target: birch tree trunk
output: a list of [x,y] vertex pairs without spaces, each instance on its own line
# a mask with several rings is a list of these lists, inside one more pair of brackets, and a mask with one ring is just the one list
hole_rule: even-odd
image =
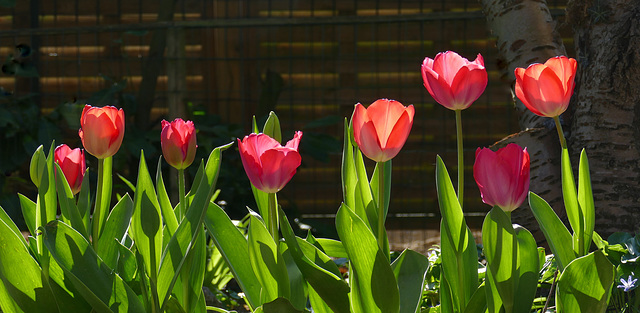
[[640,129],[640,3],[636,0],[598,1],[581,1],[569,1],[567,8],[567,22],[573,25],[578,64],[577,86],[572,99],[571,107],[574,111],[571,127],[571,136],[568,140],[572,154],[577,155],[582,148],[586,149],[589,159],[596,209],[596,230],[606,236],[616,231],[634,232],[639,229],[640,215],[639,201],[640,195]]
[[[566,129],[570,151],[575,161],[582,148],[586,149],[589,158],[596,210],[596,230],[605,237],[616,231],[637,232],[640,219],[639,205],[640,193],[640,149],[638,141],[640,128],[640,4],[633,0],[573,0],[567,4],[567,24],[574,29],[574,40],[578,63],[576,86],[569,109]],[[545,1],[497,1],[481,1],[491,29],[498,38],[498,48],[504,59],[507,81],[513,82],[513,69],[537,62],[543,62],[551,56],[564,54],[564,49],[558,40]],[[555,140],[557,150],[557,138],[553,138],[541,123],[524,115],[520,120],[522,128],[542,126],[507,138],[497,145],[513,142],[528,146],[532,161],[531,190],[538,193],[550,202],[558,214],[565,212],[560,199],[553,190],[560,191],[560,173],[558,165],[550,159],[538,160],[538,155],[559,160],[559,152],[551,151],[553,144],[548,140]],[[550,191],[550,195],[544,196],[544,190]],[[574,160],[573,166],[576,170],[578,165]]]
[[[501,58],[497,62],[502,73],[501,78],[513,87],[515,80],[514,70],[518,67],[526,67],[533,63],[542,63],[554,56],[567,54],[559,34],[556,30],[556,25],[545,1],[481,0],[482,7],[490,29],[497,38],[497,46]],[[548,118],[540,117],[529,111],[521,102],[517,100],[516,109],[519,114],[519,122],[522,132],[510,136],[495,144],[496,149],[505,146],[509,143],[514,142],[526,147],[531,157],[531,183],[530,190],[547,200],[561,218],[566,217],[562,197],[560,175],[560,146],[553,121]],[[538,242],[544,241],[544,237],[527,205],[512,214],[513,221],[531,230]]]

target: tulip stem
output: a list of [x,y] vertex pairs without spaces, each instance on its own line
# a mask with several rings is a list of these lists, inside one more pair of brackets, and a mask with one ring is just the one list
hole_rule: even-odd
[[385,202],[386,204],[385,195],[385,175],[386,166],[387,162],[378,162],[378,199],[378,229],[377,233],[378,241],[380,247],[382,251],[385,251],[384,244],[385,222]]
[[99,237],[109,209],[112,190],[112,179],[111,175],[112,169],[112,157],[108,157],[103,159],[98,159],[98,178],[96,200],[92,223],[92,242],[94,249],[97,249]]
[[178,181],[179,197],[180,205],[178,221],[181,222],[185,216],[186,214],[187,206],[185,192],[185,186],[184,169],[178,169]]
[[463,144],[462,126],[461,115],[461,110],[455,110],[456,124],[457,147],[458,169],[458,198],[461,209],[463,207],[464,181],[464,167]]
[[278,229],[279,231],[278,214],[278,207],[277,202],[276,193],[268,193],[268,208],[269,212],[268,223],[268,229],[272,237],[277,244],[279,238]]
[[560,123],[559,116],[554,116],[556,117],[553,117],[556,127],[561,145],[562,149],[567,149],[567,146],[562,127]]

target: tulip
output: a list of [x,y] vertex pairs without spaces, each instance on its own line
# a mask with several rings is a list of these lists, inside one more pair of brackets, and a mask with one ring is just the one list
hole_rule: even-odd
[[472,63],[451,50],[443,53],[438,53],[434,59],[429,58],[425,58],[422,65],[422,74],[424,86],[435,100],[446,108],[453,110],[463,110],[470,106],[484,91],[487,85],[488,78],[483,58],[479,53]]
[[355,105],[352,121],[354,130],[354,138],[363,154],[373,161],[380,162],[385,162],[391,159],[397,155],[405,143],[411,130],[415,111],[413,105],[406,107],[396,100],[379,99],[365,109],[363,105],[359,103]]
[[84,152],[79,148],[71,149],[66,144],[62,144],[55,149],[54,154],[54,160],[60,167],[74,195],[80,191],[81,186],[86,170],[86,166]]
[[99,159],[103,159],[113,156],[119,149],[123,140],[125,125],[124,111],[111,106],[99,107],[93,107],[89,105],[85,105],[81,117],[79,135],[82,141],[84,147],[87,152]]
[[574,82],[577,66],[577,60],[563,56],[557,56],[548,60],[543,64],[531,64],[527,69],[521,68],[515,68],[516,83],[515,88],[516,96],[520,99],[527,108],[537,115],[547,117],[556,117],[563,113],[567,108],[575,86]]
[[180,118],[178,118],[170,123],[165,120],[162,121],[161,143],[164,159],[172,166],[177,169],[184,169],[191,165],[195,157],[196,147],[196,134],[194,125],[192,121],[185,121]]
[[526,148],[522,149],[518,144],[511,143],[495,152],[487,148],[477,149],[476,154],[476,160],[474,166],[474,177],[480,190],[483,202],[490,205],[499,207],[506,212],[511,212],[520,206],[525,199],[529,189],[530,177],[530,159]]
[[244,169],[252,184],[258,189],[267,193],[275,193],[283,188],[291,179],[296,172],[301,163],[301,157],[298,151],[298,147],[302,136],[302,131],[296,131],[293,139],[283,146],[276,140],[263,133],[246,135],[242,140],[238,139],[238,143],[240,154]]

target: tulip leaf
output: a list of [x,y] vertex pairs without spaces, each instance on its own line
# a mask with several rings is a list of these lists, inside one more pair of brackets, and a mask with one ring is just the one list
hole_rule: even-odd
[[325,254],[312,244],[295,236],[286,216],[282,210],[280,210],[280,221],[282,234],[289,248],[292,258],[309,285],[309,297],[316,297],[311,301],[318,304],[323,303],[337,313],[346,313],[350,312],[348,293],[350,287],[342,280],[340,272],[336,264]]
[[551,251],[555,256],[559,270],[562,271],[569,262],[576,258],[576,255],[572,248],[572,237],[568,230],[553,210],[546,201],[531,191],[529,194],[529,202],[532,212],[545,236],[548,242]]
[[46,282],[41,269],[36,260],[32,257],[24,243],[24,239],[21,239],[21,234],[16,234],[14,227],[6,223],[4,219],[0,219],[0,247],[3,251],[0,254],[0,306],[5,313],[22,312],[58,312],[56,302],[50,289]]
[[530,312],[536,294],[540,267],[538,250],[536,241],[532,234],[525,228],[517,224],[512,227],[514,227],[517,244],[517,271],[518,279],[517,288],[515,292],[517,299],[514,299],[514,312]]
[[458,198],[445,165],[441,158],[437,155],[436,164],[436,182],[439,205],[442,217],[441,224],[441,255],[442,259],[441,286],[441,304],[443,312],[462,312],[478,286],[478,275],[477,271],[478,261],[477,250],[474,237],[466,223]]
[[356,189],[356,206],[352,209],[365,223],[370,230],[377,225],[377,211],[375,203],[373,199],[373,195],[367,174],[366,169],[361,151],[356,147],[354,156],[357,179],[358,179]]
[[[487,286],[487,304],[489,313],[508,312],[513,312],[516,288],[518,284],[517,268],[518,264],[517,259],[518,254],[517,241],[515,237],[515,232],[510,219],[501,208],[494,206],[487,215],[483,223],[482,230],[482,235],[484,246],[484,252],[487,262],[486,279],[485,283]],[[443,259],[443,263],[447,261]]]
[[352,208],[355,208],[355,197],[356,187],[358,179],[354,160],[353,145],[350,140],[351,139],[350,132],[352,131],[347,122],[345,117],[344,126],[344,142],[342,158],[341,170],[342,186],[343,198],[346,205]]
[[398,287],[393,271],[386,256],[379,246],[377,240],[371,230],[360,217],[343,203],[338,211],[336,218],[336,228],[351,261],[351,272],[350,276],[352,309],[358,312],[379,312],[390,313],[399,312],[400,301]]
[[322,252],[331,257],[338,258],[347,258],[348,256],[345,249],[341,242],[336,240],[323,238],[314,238],[315,243],[314,241],[313,245],[319,248]]
[[308,313],[307,309],[300,310],[295,308],[288,299],[280,297],[270,302],[266,303],[262,306],[262,312],[267,313]]
[[485,313],[487,310],[487,301],[486,292],[485,288],[487,288],[483,282],[473,294],[464,311],[464,313]]
[[286,243],[287,242],[279,241],[278,246],[279,252],[282,256],[286,267],[290,285],[290,296],[288,299],[294,308],[303,310],[305,308],[307,303],[308,297],[307,283],[304,277],[293,258],[291,251]]
[[162,222],[160,209],[153,183],[147,168],[143,150],[141,151],[140,164],[139,163],[138,177],[134,199],[134,206],[130,229],[131,236],[135,242],[137,249],[143,258],[146,272],[153,283],[157,284],[158,269],[159,269],[162,251]]
[[263,304],[260,300],[261,288],[260,284],[252,269],[249,256],[247,239],[244,236],[233,223],[223,209],[214,203],[210,203],[207,212],[205,223],[214,243],[224,258],[239,286],[245,294],[247,302],[253,309]]
[[101,236],[100,236],[96,252],[109,268],[116,268],[119,254],[119,250],[118,246],[125,236],[129,228],[133,211],[133,201],[127,192],[113,208],[108,217],[105,223],[105,227]]
[[64,220],[68,221],[71,226],[82,234],[85,238],[89,238],[89,235],[85,227],[85,225],[81,215],[77,208],[74,195],[62,170],[58,163],[54,163],[57,172],[56,179],[58,198],[63,219]]
[[248,235],[248,242],[249,258],[254,272],[262,288],[262,294],[261,298],[263,303],[269,302],[281,297],[290,298],[290,291],[289,280],[285,262],[282,256],[279,252],[275,241],[271,236],[264,223],[255,212],[251,212]]
[[386,218],[388,211],[390,201],[390,197],[392,169],[392,160],[377,163],[372,176],[370,184],[372,192],[373,197],[378,204],[379,200],[379,184],[380,168],[383,168],[384,172],[384,197],[385,201],[384,205],[384,213],[383,220]]
[[559,312],[604,313],[607,308],[607,304],[613,285],[616,274],[615,268],[603,253],[599,249],[597,251],[576,259],[569,263],[558,279],[557,283],[556,298],[556,305]]
[[0,221],[3,221],[15,234],[21,241],[25,247],[27,247],[27,243],[24,237],[21,232],[17,226],[3,208],[0,205]]
[[[83,179],[80,190],[78,194],[77,206],[78,212],[79,212],[84,224],[87,231],[91,230],[90,210],[91,204],[91,192],[90,194],[91,189],[89,184],[91,179]],[[89,178],[89,169],[87,168],[84,178]]]
[[[160,261],[157,285],[160,299],[161,311],[170,295],[182,268],[196,242],[202,227],[211,198],[213,195],[221,164],[221,154],[229,145],[216,148],[212,151],[208,159],[204,170],[202,179],[184,218],[175,233],[169,241],[166,248],[162,254]],[[204,276],[204,267],[199,268],[194,265],[193,270],[198,269],[194,279],[195,283],[202,285],[202,281]],[[201,240],[200,246],[204,245],[204,239]]]
[[271,111],[264,125],[263,130],[262,132],[267,135],[279,142],[282,146],[283,143],[282,140],[282,136],[279,118],[277,116],[273,111]]
[[41,227],[50,221],[56,219],[57,209],[57,197],[55,175],[55,171],[54,152],[55,142],[52,142],[49,153],[46,160],[46,166],[43,172],[42,177],[38,191],[40,201],[39,205],[44,207],[44,212],[42,207],[40,207],[40,214],[45,214],[38,216],[36,212],[36,218],[41,220]]
[[158,195],[158,200],[161,210],[164,223],[168,231],[169,236],[173,236],[178,228],[178,222],[172,206],[164,184],[161,167],[162,163],[162,156],[160,156],[158,162],[157,170],[156,175],[156,188]]
[[583,223],[584,228],[583,237],[584,235],[583,242],[584,245],[583,250],[585,254],[589,251],[593,235],[595,223],[595,208],[591,183],[588,161],[586,151],[583,149],[580,156],[578,184],[578,202],[584,222]]
[[103,262],[91,247],[88,241],[79,233],[64,223],[57,221],[53,221],[44,226],[44,242],[53,257],[67,274],[69,279],[84,298],[96,312],[144,312],[144,307],[136,295],[124,281],[110,268]]
[[31,200],[22,194],[18,193],[21,209],[25,223],[31,235],[35,237],[36,225],[36,203]]
[[424,284],[429,265],[429,261],[427,257],[414,251],[406,249],[401,254],[391,265],[398,284],[400,300],[400,313],[414,313],[419,312]]
[[582,256],[586,254],[584,250],[585,243],[584,240],[584,218],[582,215],[582,211],[579,205],[577,197],[577,192],[571,164],[567,147],[562,149],[562,155],[561,170],[562,176],[562,188],[565,207],[568,219],[573,231],[573,248],[577,256]]

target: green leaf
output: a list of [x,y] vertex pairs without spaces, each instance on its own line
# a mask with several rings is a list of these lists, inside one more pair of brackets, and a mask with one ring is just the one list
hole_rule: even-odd
[[572,248],[572,238],[570,233],[556,214],[546,201],[531,191],[529,194],[529,202],[532,212],[545,236],[547,240],[552,253],[555,255],[559,270],[562,271],[569,262],[576,258],[576,255]]
[[377,240],[369,228],[362,219],[343,203],[338,211],[336,218],[337,231],[351,262],[351,296],[352,306],[355,311],[392,313],[399,312],[399,297],[398,286],[392,269],[384,252],[380,250]]
[[119,254],[119,250],[118,246],[125,236],[129,228],[129,227],[133,213],[133,201],[129,195],[125,194],[115,206],[110,213],[105,223],[105,227],[99,239],[97,253],[109,268],[116,268]]
[[145,160],[143,151],[141,149],[141,154],[136,187],[134,198],[134,207],[130,230],[131,236],[135,242],[137,249],[140,253],[144,261],[146,272],[153,283],[157,284],[157,279],[160,263],[162,251],[162,222],[160,209],[153,183],[149,174]]
[[207,212],[205,223],[214,243],[222,255],[234,276],[240,287],[245,294],[247,302],[253,309],[263,304],[260,300],[261,286],[251,266],[248,249],[248,245],[247,240],[244,236],[233,223],[223,209],[214,203],[210,203]]
[[91,230],[90,210],[91,204],[90,184],[90,179],[88,179],[89,175],[89,171],[88,167],[85,173],[85,178],[82,183],[80,191],[78,194],[77,207],[78,211],[80,214],[84,224],[85,228],[87,231]]
[[21,241],[25,247],[27,247],[27,243],[24,237],[21,232],[17,226],[3,208],[0,205],[0,221],[3,221],[15,234]]
[[581,216],[583,217],[584,236],[583,241],[584,245],[582,248],[585,254],[588,252],[591,244],[595,223],[595,208],[591,183],[588,160],[587,158],[586,151],[583,149],[580,156],[578,179],[578,201],[581,212]]
[[533,236],[528,230],[517,224],[512,227],[514,227],[517,244],[518,253],[517,258],[518,262],[517,267],[518,282],[515,294],[518,299],[514,299],[514,312],[530,312],[536,294],[540,267],[540,259],[536,242]]
[[31,235],[35,237],[36,225],[36,203],[31,200],[22,194],[18,194],[19,199],[21,208],[23,215],[24,220]]
[[607,308],[607,304],[613,285],[616,274],[615,268],[603,254],[599,249],[597,251],[576,259],[569,263],[558,279],[557,283],[556,298],[556,303],[559,312],[604,313]]
[[342,280],[340,272],[337,266],[330,257],[326,255],[315,246],[295,236],[286,216],[282,210],[280,210],[280,221],[282,234],[286,241],[293,259],[311,288],[309,288],[309,295],[311,299],[314,310],[325,306],[329,307],[333,312],[340,313],[346,313],[350,312],[349,300],[348,296],[349,286]]
[[262,307],[262,311],[265,313],[304,313],[309,312],[306,310],[300,310],[295,308],[290,302],[290,301],[285,298],[278,298],[268,303],[265,303]]
[[485,288],[486,288],[485,284],[481,284],[478,288],[473,294],[464,311],[464,313],[485,313],[487,310],[487,300]]
[[282,256],[286,265],[290,286],[290,296],[288,299],[294,308],[302,310],[306,308],[308,297],[307,283],[304,277],[293,258],[290,250],[286,243],[279,240],[278,245],[279,252]]
[[160,156],[158,162],[157,170],[156,175],[156,188],[158,195],[158,201],[161,209],[163,220],[166,226],[170,237],[174,235],[178,227],[178,222],[166,190],[162,175],[161,167],[162,163],[162,156]]
[[[219,173],[221,162],[221,152],[231,145],[226,146],[218,147],[212,151],[207,161],[206,166],[203,172],[203,177],[184,218],[162,254],[159,270],[157,285],[160,299],[161,310],[171,293],[173,287],[188,256],[198,237],[202,227],[211,198],[215,190],[215,186]],[[194,267],[191,269],[198,269],[194,279],[197,281],[201,288],[204,275],[204,262],[198,267]],[[204,246],[204,239],[202,239],[201,246]]]
[[400,313],[414,313],[419,312],[420,308],[422,293],[428,268],[429,268],[429,261],[427,257],[414,251],[406,249],[401,254],[391,265],[398,284],[400,300]]
[[288,275],[285,262],[268,230],[261,219],[255,213],[251,213],[250,219],[248,239],[249,257],[253,270],[262,288],[262,299],[264,303],[272,301],[279,297],[290,298],[290,289]]
[[377,225],[377,212],[376,205],[373,199],[373,194],[368,179],[363,157],[361,151],[356,147],[354,158],[357,177],[356,196],[356,206],[353,208],[349,207],[363,220],[369,229]]
[[58,198],[63,219],[69,222],[70,225],[88,239],[89,235],[85,227],[85,225],[81,215],[77,208],[74,195],[62,170],[58,164],[54,163],[57,175],[55,175],[56,179]]
[[[510,218],[498,207],[495,205],[487,215],[483,223],[482,230],[482,235],[484,246],[484,252],[487,262],[486,280],[487,290],[487,304],[489,313],[508,312],[514,312],[515,293],[518,285],[517,265],[518,267],[517,257],[518,253],[517,242]],[[443,259],[443,263],[447,261]]]
[[442,217],[441,224],[441,255],[442,259],[441,292],[441,298],[442,312],[462,312],[478,286],[478,278],[477,267],[478,261],[477,250],[474,237],[466,223],[458,198],[445,165],[441,158],[437,155],[436,164],[436,182],[439,205]]
[[323,238],[314,238],[315,242],[314,246],[318,247],[322,252],[331,257],[338,258],[347,258],[348,256],[345,249],[341,242],[336,240]]
[[93,250],[87,240],[80,234],[67,225],[58,221],[52,221],[44,227],[44,241],[52,256],[69,276],[71,281],[78,291],[96,312],[143,312],[144,308],[136,295],[117,274],[104,263]]
[[38,264],[30,254],[20,234],[16,234],[12,226],[9,226],[4,220],[0,220],[0,248],[2,252],[0,255],[0,306],[5,313],[22,312],[58,312],[56,302]]
[[562,155],[561,169],[562,175],[562,188],[565,207],[568,219],[573,231],[573,249],[577,256],[581,256],[587,254],[584,250],[585,243],[584,228],[584,218],[578,203],[577,194],[571,163],[569,156],[568,149],[563,148]]
[[353,145],[350,140],[350,132],[351,130],[345,117],[344,126],[344,142],[341,169],[342,187],[344,203],[348,206],[354,208],[356,207],[355,198],[356,187],[358,179],[354,160]]
[[282,144],[282,137],[280,124],[279,119],[276,114],[272,111],[271,111],[266,121],[263,129],[263,133],[271,137],[277,141]]

